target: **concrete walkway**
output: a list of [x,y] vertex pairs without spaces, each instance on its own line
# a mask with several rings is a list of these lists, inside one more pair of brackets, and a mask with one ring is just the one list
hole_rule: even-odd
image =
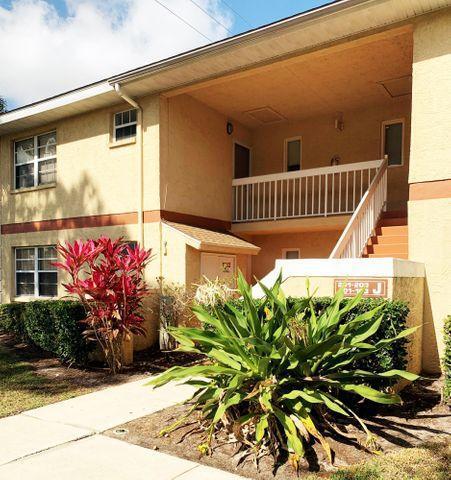
[[145,379],[116,386],[40,408],[0,420],[0,479],[17,480],[25,478],[36,480],[111,480],[120,479],[173,480],[237,480],[241,477],[182,459],[127,443],[123,441],[102,435],[103,431],[176,404],[190,397],[194,389],[188,386],[170,384],[155,390],[143,385],[150,379]]

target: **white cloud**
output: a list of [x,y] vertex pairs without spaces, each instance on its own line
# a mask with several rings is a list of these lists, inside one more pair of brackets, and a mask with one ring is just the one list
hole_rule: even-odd
[[[0,7],[0,95],[6,98],[10,107],[26,104],[121,72],[208,43],[206,39],[173,15],[154,0],[65,0],[68,16],[61,16],[53,5],[44,0],[14,0],[9,9]],[[188,0],[158,0],[214,41],[227,36],[227,31]],[[234,20],[217,0],[194,0],[219,21],[230,29]]]

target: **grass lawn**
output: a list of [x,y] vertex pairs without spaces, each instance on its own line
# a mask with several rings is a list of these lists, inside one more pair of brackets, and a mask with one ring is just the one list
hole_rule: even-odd
[[[401,449],[386,455],[378,456],[371,460],[363,464],[357,465],[348,469],[339,471],[331,475],[330,480],[448,480],[451,476],[451,442],[441,441],[443,442],[432,442],[420,447]],[[317,479],[317,477],[311,477],[311,480]]]
[[0,418],[76,396],[90,391],[92,389],[72,385],[62,379],[48,378],[42,375],[38,374],[32,364],[22,359],[15,353],[9,349],[0,345]]

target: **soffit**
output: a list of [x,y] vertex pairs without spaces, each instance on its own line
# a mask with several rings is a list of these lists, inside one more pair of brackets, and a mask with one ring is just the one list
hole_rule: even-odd
[[[301,56],[295,61],[279,64],[274,64],[263,71],[200,88],[189,92],[191,96],[214,109],[252,128],[263,125],[247,112],[264,107],[269,107],[290,121],[312,117],[335,112],[367,107],[394,100],[382,83],[386,82],[391,85],[393,79],[408,79],[403,82],[393,82],[409,85],[412,67],[412,36],[410,31],[400,33],[387,38],[354,46],[350,43],[346,49],[326,51],[314,57]],[[407,97],[411,93],[403,91],[397,98]]]

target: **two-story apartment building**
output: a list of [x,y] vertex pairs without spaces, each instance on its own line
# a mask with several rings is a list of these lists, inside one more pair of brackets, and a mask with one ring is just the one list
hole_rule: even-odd
[[[155,286],[157,279],[187,285],[201,281],[202,275],[232,280],[239,267],[250,279],[268,274],[277,258],[312,258],[399,257],[424,262],[426,272],[423,340],[429,345],[423,368],[438,370],[443,316],[451,312],[447,289],[451,279],[449,243],[451,224],[451,150],[449,138],[451,123],[451,3],[447,0],[342,0],[278,22],[0,115],[1,227],[2,302],[64,295],[60,277],[52,265],[57,242],[105,235],[138,241],[155,253],[145,276]],[[149,320],[147,339],[138,341],[137,348],[151,344],[156,338],[155,320]]]

